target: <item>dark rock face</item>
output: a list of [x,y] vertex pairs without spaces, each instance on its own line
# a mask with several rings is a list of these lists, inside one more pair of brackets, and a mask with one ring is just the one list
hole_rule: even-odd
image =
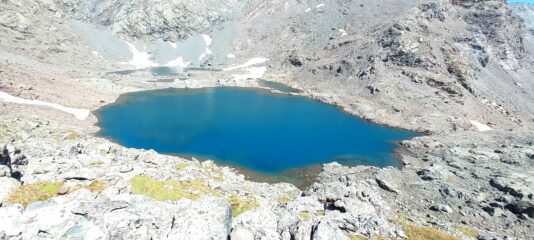
[[8,152],[5,145],[0,145],[0,165],[11,165],[9,157]]
[[523,29],[522,22],[510,12],[504,2],[494,1],[478,5],[476,9],[468,11],[464,18],[465,21],[471,26],[471,30],[484,36],[485,40],[489,41],[493,47],[497,48],[496,59],[505,60],[512,60],[521,59],[525,51],[523,40],[522,32],[517,30]]
[[301,67],[303,64],[299,57],[299,56],[294,53],[292,53],[288,58],[288,62],[293,66],[297,67]]
[[534,218],[534,202],[531,201],[533,200],[524,200],[520,201],[517,201],[506,206],[506,208],[513,212],[514,213],[520,215],[520,216],[525,215],[531,218]]
[[385,62],[391,61],[397,65],[401,66],[416,67],[428,68],[429,66],[428,62],[424,60],[424,58],[420,52],[418,52],[418,49],[411,49],[411,44],[419,44],[413,42],[409,39],[404,38],[405,32],[409,32],[411,31],[410,27],[397,23],[392,27],[387,30],[384,35],[378,42],[387,52],[383,60]]

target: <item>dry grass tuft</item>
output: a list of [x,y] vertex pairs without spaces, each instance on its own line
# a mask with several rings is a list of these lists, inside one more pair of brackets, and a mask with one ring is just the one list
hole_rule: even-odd
[[232,217],[236,217],[245,212],[258,207],[260,206],[256,199],[252,197],[248,196],[244,198],[240,198],[236,195],[232,195],[229,200],[230,205],[231,203],[232,209]]
[[18,203],[22,204],[25,208],[29,205],[34,202],[40,201],[44,201],[56,196],[59,189],[63,186],[63,182],[42,182],[40,183],[26,184],[18,187],[14,190],[11,193],[6,200],[6,202],[11,204]]
[[132,178],[129,182],[132,187],[132,193],[147,196],[159,201],[163,201],[167,200],[176,201],[185,198],[195,200],[204,195],[210,193],[215,194],[215,191],[206,186],[204,182],[196,180],[184,181],[182,182],[174,180],[159,181],[151,177],[143,175],[139,175]]

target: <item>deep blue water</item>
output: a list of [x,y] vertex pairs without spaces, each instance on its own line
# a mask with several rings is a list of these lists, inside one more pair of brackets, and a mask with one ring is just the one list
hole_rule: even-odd
[[187,155],[212,159],[227,164],[269,175],[281,174],[286,170],[335,161],[349,165],[398,166],[398,162],[393,154],[397,142],[417,135],[417,133],[383,126],[370,123],[344,113],[336,107],[302,97],[272,94],[262,90],[242,88],[207,88],[194,90],[190,89],[169,89],[131,93],[121,96],[117,102],[99,109],[95,114],[99,117],[100,135],[111,138],[124,146],[136,148],[153,149],[161,153]]

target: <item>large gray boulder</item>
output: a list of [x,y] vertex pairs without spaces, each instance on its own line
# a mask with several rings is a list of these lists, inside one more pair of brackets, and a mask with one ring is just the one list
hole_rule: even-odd
[[200,240],[227,239],[231,228],[231,206],[225,201],[215,197],[207,196],[195,202],[193,202],[189,208],[179,211],[175,217],[173,229],[172,230],[167,237],[167,239],[196,239]]
[[342,230],[338,228],[333,226],[329,223],[327,222],[321,221],[317,227],[313,234],[312,240],[348,240],[349,238],[344,234]]
[[8,197],[12,190],[13,190],[17,187],[20,186],[20,182],[17,180],[13,178],[7,177],[0,177],[0,206],[2,206],[5,199]]

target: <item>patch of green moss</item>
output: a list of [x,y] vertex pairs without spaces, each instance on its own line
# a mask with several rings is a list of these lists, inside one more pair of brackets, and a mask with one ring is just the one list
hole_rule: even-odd
[[463,234],[463,235],[472,239],[478,239],[479,235],[480,235],[478,231],[475,229],[470,228],[466,226],[464,226],[456,225],[455,228]]
[[236,195],[232,195],[229,200],[228,200],[232,207],[232,217],[236,217],[245,212],[258,207],[260,206],[256,199],[252,197],[248,196],[244,198],[240,198]]
[[132,178],[129,182],[132,187],[132,193],[147,196],[159,201],[163,201],[167,200],[176,201],[185,198],[195,200],[204,195],[215,192],[207,186],[206,186],[204,182],[196,180],[182,181],[171,180],[159,181],[149,176],[139,175]]
[[179,171],[183,170],[184,169],[188,166],[188,164],[184,162],[179,162],[181,163],[176,164],[175,169]]
[[20,203],[25,207],[34,202],[40,201],[44,201],[56,196],[59,189],[63,186],[63,182],[42,182],[40,183],[26,184],[18,187],[12,191],[6,200],[7,203]]
[[282,196],[276,199],[277,202],[283,204],[287,203],[293,200],[293,198],[286,195],[284,196]]
[[95,180],[90,183],[90,184],[85,187],[86,188],[92,192],[95,193],[102,193],[109,185],[110,184],[106,181],[102,180]]
[[307,211],[301,211],[300,213],[299,211],[299,216],[304,219],[308,219],[310,217],[310,213]]

